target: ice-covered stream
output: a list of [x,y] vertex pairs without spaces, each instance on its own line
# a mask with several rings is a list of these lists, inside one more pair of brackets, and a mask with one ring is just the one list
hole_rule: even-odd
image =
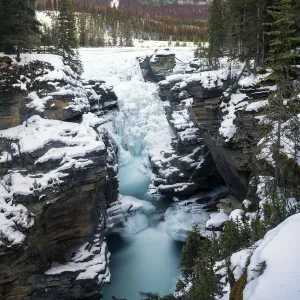
[[[108,84],[112,85],[118,98],[119,111],[113,117],[111,121],[105,125],[119,145],[119,174],[120,194],[135,197],[142,200],[149,200],[147,193],[150,181],[149,172],[147,168],[147,155],[150,151],[155,153],[166,149],[170,145],[172,134],[164,112],[163,104],[158,97],[156,84],[144,82],[141,73],[136,57],[141,55],[153,53],[153,49],[133,49],[108,48],[104,49],[80,49],[85,71],[84,77],[88,79],[103,79]],[[103,288],[104,300],[110,300],[114,296],[119,299],[139,300],[139,291],[150,291],[157,292],[162,295],[170,293],[174,288],[174,280],[179,274],[178,265],[179,265],[182,243],[174,241],[167,231],[167,223],[162,221],[163,211],[157,213],[146,216],[142,215],[127,221],[128,232],[123,233],[123,237],[117,236],[111,236],[107,237],[110,252],[112,253],[110,266],[112,283]],[[139,232],[134,235],[130,235],[131,232]],[[148,225],[146,229],[145,218]]]

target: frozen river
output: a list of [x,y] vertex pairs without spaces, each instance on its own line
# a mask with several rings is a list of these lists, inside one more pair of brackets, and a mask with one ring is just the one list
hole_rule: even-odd
[[[147,166],[147,156],[149,152],[160,152],[170,146],[172,135],[169,125],[166,119],[163,104],[158,97],[156,84],[144,82],[141,73],[136,57],[141,55],[153,53],[154,49],[130,48],[107,48],[103,49],[80,49],[85,71],[83,77],[90,79],[101,79],[113,86],[118,99],[119,111],[115,113],[111,123],[107,124],[107,128],[114,137],[119,146],[119,174],[120,194],[133,196],[139,199],[151,201],[147,195],[150,182],[151,171]],[[167,232],[167,226],[163,219],[164,209],[162,209],[163,203],[152,200],[155,206],[160,206],[157,212],[148,217],[148,227],[134,235],[123,237],[115,235],[107,238],[111,259],[110,267],[111,273],[111,283],[103,288],[104,300],[110,300],[114,295],[117,299],[140,300],[139,291],[160,293],[164,295],[174,291],[176,277],[178,277],[180,272],[178,268],[183,243],[174,241]],[[185,52],[191,55],[192,50]]]

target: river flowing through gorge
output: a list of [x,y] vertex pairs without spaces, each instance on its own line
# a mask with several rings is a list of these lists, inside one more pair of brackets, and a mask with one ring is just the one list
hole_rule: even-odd
[[179,266],[181,251],[183,243],[174,240],[167,232],[167,225],[164,219],[164,212],[168,207],[169,203],[148,196],[151,173],[147,157],[149,153],[155,154],[170,147],[173,134],[166,118],[163,103],[158,96],[156,83],[144,82],[140,68],[136,57],[146,54],[152,54],[154,49],[82,49],[81,53],[85,70],[83,78],[102,80],[113,87],[118,99],[119,110],[112,114],[109,121],[104,125],[114,139],[118,146],[118,160],[120,196],[132,196],[140,200],[146,200],[156,207],[156,211],[146,216],[142,214],[126,220],[123,235],[111,235],[107,237],[108,248],[111,254],[110,266],[111,276],[111,283],[103,288],[103,300],[110,300],[114,296],[119,299],[136,300],[140,299],[139,291],[159,293],[163,295],[174,292],[176,279],[180,274]]

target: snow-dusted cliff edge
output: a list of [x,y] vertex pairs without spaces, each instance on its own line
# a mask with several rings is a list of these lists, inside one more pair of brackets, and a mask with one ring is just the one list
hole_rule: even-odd
[[[98,294],[102,285],[110,279],[108,264],[109,258],[104,236],[106,205],[117,200],[118,190],[116,155],[116,147],[105,129],[100,127],[106,120],[106,113],[115,102],[116,98],[110,89],[101,82],[81,82],[78,76],[70,68],[63,65],[60,57],[49,55],[25,55],[20,64],[2,68],[1,73],[3,77],[0,92],[0,114],[1,118],[0,145],[1,182],[0,191],[0,298],[7,299],[80,299],[92,297]],[[102,117],[96,117],[90,110],[96,111]]]

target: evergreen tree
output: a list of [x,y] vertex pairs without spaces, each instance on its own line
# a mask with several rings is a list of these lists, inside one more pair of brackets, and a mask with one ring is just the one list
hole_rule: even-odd
[[[299,180],[299,175],[294,165],[298,155],[300,144],[299,135],[300,123],[298,117],[296,116],[299,111],[299,105],[295,99],[296,92],[291,79],[292,72],[292,68],[291,64],[295,55],[292,51],[293,45],[300,40],[296,37],[295,20],[291,0],[279,0],[267,10],[271,20],[265,24],[268,29],[266,33],[269,37],[269,53],[268,57],[269,67],[273,70],[272,74],[268,78],[276,83],[277,89],[269,98],[269,105],[265,111],[266,118],[271,129],[264,137],[264,142],[259,144],[263,149],[268,143],[272,145],[271,150],[271,155],[274,162],[270,168],[270,183],[266,185],[265,195],[269,195],[272,205],[265,205],[264,212],[267,226],[271,228],[275,227],[289,216],[294,213],[294,209],[288,207],[289,198],[297,196],[297,188]],[[288,138],[294,143],[293,159],[285,158],[285,155],[281,153],[283,140]],[[290,105],[286,105],[289,101]],[[284,122],[288,120],[288,124]]]
[[126,25],[124,34],[125,40],[125,46],[127,47],[131,47],[133,46],[133,42],[132,37],[131,29],[128,25],[127,27]]
[[87,47],[88,45],[87,29],[86,26],[86,15],[85,13],[81,13],[80,15],[79,24],[79,43],[80,47]]
[[222,295],[222,285],[214,270],[216,261],[217,261],[219,249],[218,242],[215,238],[210,239],[212,240],[207,239],[203,242],[199,250],[197,259],[195,261],[195,265],[193,269],[197,275],[193,281],[193,285],[188,294],[188,299],[193,300],[215,300],[216,297]]
[[269,28],[267,35],[271,36],[270,43],[269,58],[268,56],[269,66],[274,70],[270,78],[276,81],[282,94],[285,95],[292,91],[289,82],[289,73],[291,70],[291,62],[294,55],[291,51],[293,44],[299,40],[296,36],[296,29],[294,28],[295,20],[292,11],[291,0],[280,0],[268,8],[268,13],[272,18],[271,22],[265,23]]
[[52,39],[51,28],[47,27],[49,26],[44,26],[43,33],[42,31],[41,37],[41,41],[42,45],[44,48],[44,52],[50,47],[52,43]]
[[78,47],[76,35],[76,26],[75,17],[72,6],[72,0],[60,0],[59,5],[58,27],[57,46],[57,53],[63,57],[64,63],[70,66],[73,70],[79,74],[82,72],[82,65],[79,56],[78,51],[75,49]]
[[33,46],[32,43],[35,40],[31,37],[35,35],[39,32],[39,22],[36,20],[34,6],[35,0],[29,0],[27,1],[23,0],[0,0],[0,48],[4,51],[8,53],[17,53],[17,60],[20,61],[20,54],[23,49],[29,48]]
[[219,57],[221,57],[224,44],[225,40],[225,35],[224,18],[223,11],[224,7],[222,1],[223,0],[213,0],[211,4],[209,22],[209,56],[210,60],[214,67],[217,67],[217,61]]
[[190,234],[189,233],[187,241],[182,250],[180,267],[182,267],[182,274],[184,279],[188,282],[194,274],[193,270],[194,264],[195,266],[195,261],[198,256],[198,253],[201,247],[202,243],[200,232],[200,230],[196,227],[194,227]]

